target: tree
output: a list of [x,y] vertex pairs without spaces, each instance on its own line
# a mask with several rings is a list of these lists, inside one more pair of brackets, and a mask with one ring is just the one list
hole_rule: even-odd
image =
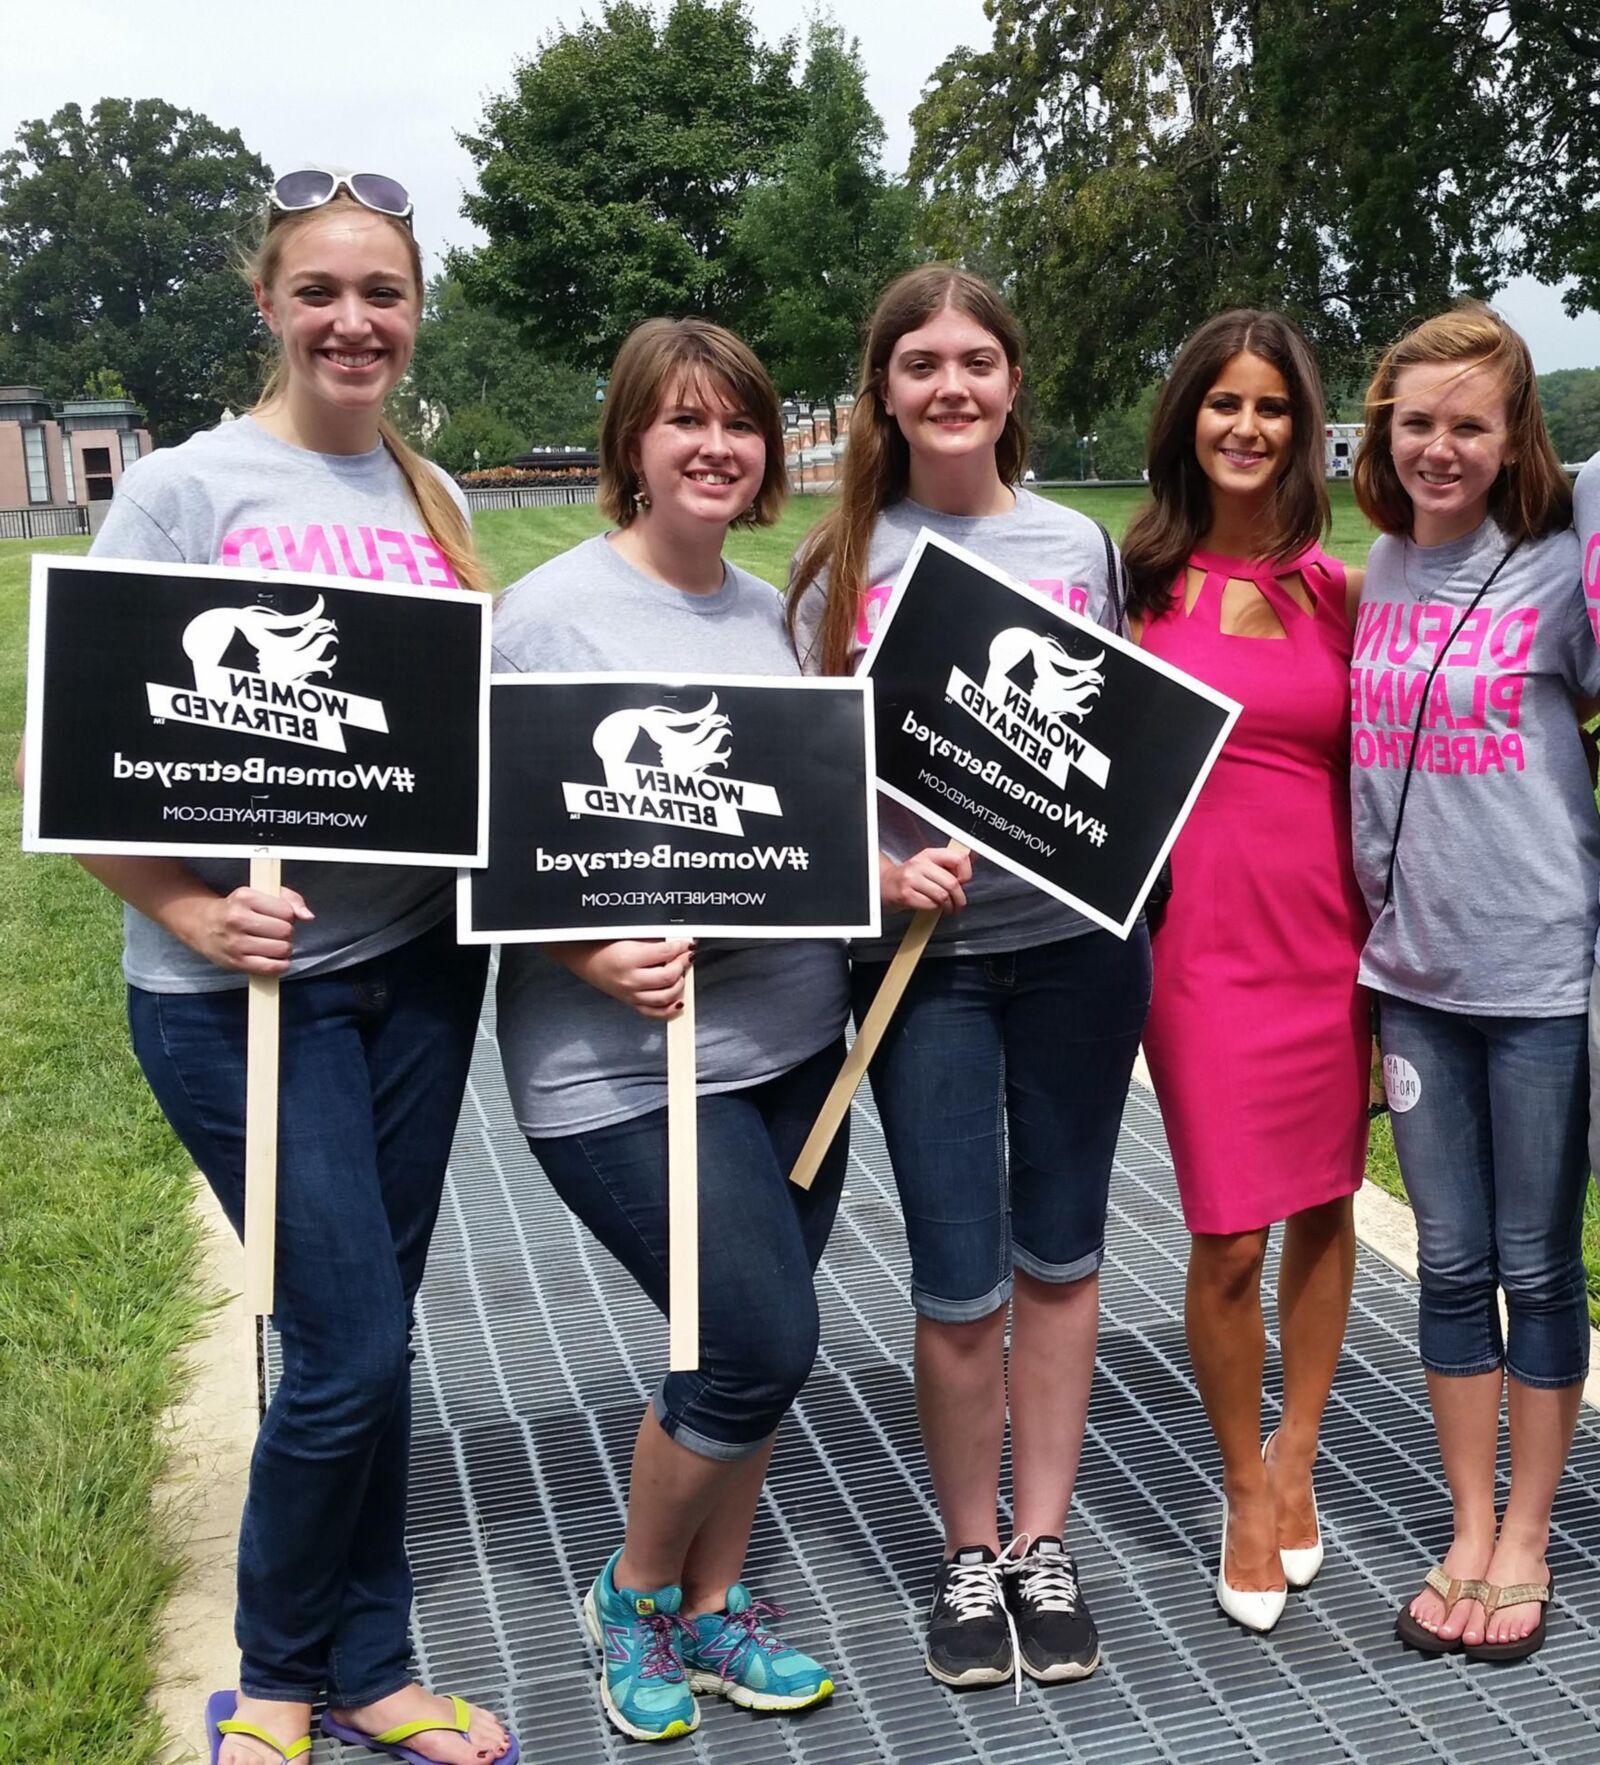
[[259,330],[250,296],[231,261],[235,240],[260,207],[269,172],[236,132],[158,100],[103,99],[86,118],[76,103],[18,130],[18,146],[0,155],[0,344],[8,373],[43,386],[56,398],[72,397],[99,372],[112,373],[144,408],[156,440],[170,444],[217,420],[224,404],[248,401],[259,384]]
[[410,370],[397,402],[411,432],[425,440],[422,407],[451,421],[474,405],[494,414],[522,437],[522,446],[591,445],[596,437],[598,410],[595,375],[543,358],[510,321],[470,303],[460,282],[442,275],[429,284]]
[[911,173],[929,188],[932,243],[1006,279],[1029,330],[1035,393],[1047,414],[1068,419],[1131,399],[1199,320],[1228,304],[1270,304],[1298,316],[1339,372],[1421,310],[1442,305],[1460,288],[1485,289],[1498,271],[1508,130],[1487,6],[1466,0],[1174,0],[992,0],[993,45],[948,58],[918,108]]
[[480,466],[486,469],[509,464],[525,447],[526,443],[520,432],[494,410],[480,404],[466,406],[454,413],[427,445],[428,456],[446,471],[456,475]]
[[781,392],[812,401],[826,399],[853,382],[862,333],[878,292],[890,277],[918,260],[912,236],[919,205],[915,191],[883,174],[879,160],[884,137],[883,124],[868,100],[858,44],[832,22],[813,21],[801,89],[807,115],[801,132],[779,159],[772,179],[749,189],[733,235],[758,283],[749,333]]
[[490,102],[478,132],[460,137],[478,166],[478,191],[465,197],[464,212],[489,236],[486,246],[452,254],[450,268],[471,299],[526,327],[547,353],[591,371],[603,369],[633,325],[658,314],[704,313],[736,327],[744,323],[756,293],[750,270],[731,235],[742,197],[753,182],[769,173],[804,121],[804,101],[793,80],[795,41],[763,46],[742,0],[676,0],[663,21],[636,0],[606,0],[597,19],[547,37],[534,56],[518,65],[511,92]]
[[1538,377],[1538,391],[1553,443],[1561,459],[1569,463],[1582,463],[1600,450],[1600,369],[1557,370]]

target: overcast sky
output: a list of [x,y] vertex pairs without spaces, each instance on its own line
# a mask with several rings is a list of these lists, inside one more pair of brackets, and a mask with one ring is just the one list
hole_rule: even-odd
[[[86,109],[104,96],[159,97],[240,131],[247,145],[279,171],[314,161],[393,173],[408,185],[417,203],[417,233],[434,270],[445,247],[470,242],[474,233],[460,213],[461,191],[473,182],[474,166],[454,136],[479,124],[487,98],[508,90],[515,61],[532,53],[551,30],[599,10],[578,0],[458,0],[446,6],[414,0],[384,0],[358,7],[321,0],[282,0],[250,6],[231,0],[73,0],[64,7],[0,0],[6,16],[0,56],[0,149],[13,143],[18,126],[75,100]],[[980,0],[872,0],[835,9],[860,39],[872,100],[886,123],[888,167],[902,171],[911,145],[908,116],[933,68],[955,47],[989,40]],[[1539,370],[1600,365],[1600,314],[1567,320],[1555,292],[1523,280],[1502,293],[1497,304],[1529,339]],[[815,0],[753,0],[752,13],[769,38],[804,29]]]

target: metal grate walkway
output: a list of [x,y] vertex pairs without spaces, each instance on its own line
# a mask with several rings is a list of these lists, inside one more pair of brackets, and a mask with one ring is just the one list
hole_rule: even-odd
[[[1346,1350],[1327,1417],[1317,1482],[1329,1563],[1267,1640],[1235,1631],[1213,1605],[1220,1468],[1188,1370],[1180,1313],[1186,1241],[1154,1100],[1136,1087],[1127,1108],[1113,1189],[1099,1367],[1071,1535],[1103,1641],[1103,1667],[1089,1682],[1057,1688],[949,1694],[922,1673],[919,1622],[940,1538],[914,1420],[905,1251],[886,1158],[866,1094],[857,1106],[848,1193],[820,1277],[823,1350],[801,1403],[785,1424],[755,1531],[747,1579],[786,1606],[785,1632],[829,1663],[840,1689],[831,1704],[798,1718],[762,1718],[702,1699],[703,1725],[670,1756],[704,1765],[987,1765],[1381,1761],[1383,1765],[1600,1760],[1600,1419],[1586,1409],[1557,1508],[1551,1561],[1560,1585],[1550,1641],[1535,1662],[1503,1668],[1411,1656],[1391,1641],[1394,1609],[1448,1542],[1447,1505],[1414,1349],[1414,1288],[1363,1248]],[[594,1660],[578,1619],[581,1593],[620,1537],[624,1478],[641,1407],[665,1352],[665,1325],[550,1192],[514,1125],[487,1023],[481,1034],[421,1308],[411,1538],[418,1590],[415,1638],[425,1678],[510,1713],[530,1765],[589,1765],[639,1756],[597,1711]],[[322,1741],[316,1765],[358,1758]]]

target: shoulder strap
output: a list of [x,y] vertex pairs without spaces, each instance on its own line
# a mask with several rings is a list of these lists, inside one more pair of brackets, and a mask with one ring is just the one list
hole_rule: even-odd
[[1120,636],[1127,637],[1127,595],[1122,563],[1106,526],[1096,520],[1095,525],[1100,531],[1105,549],[1107,588],[1108,596],[1114,616],[1114,631]]
[[1446,641],[1438,650],[1419,696],[1416,722],[1412,730],[1388,863],[1384,897],[1380,914],[1392,900],[1399,837],[1414,770],[1416,749],[1433,682],[1446,654],[1453,646],[1466,622],[1522,543],[1520,538],[1508,547],[1455,625]]

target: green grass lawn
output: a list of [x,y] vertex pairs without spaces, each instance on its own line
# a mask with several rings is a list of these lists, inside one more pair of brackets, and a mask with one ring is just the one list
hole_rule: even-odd
[[[164,1459],[157,1421],[178,1393],[178,1349],[200,1329],[207,1297],[194,1291],[197,1230],[187,1200],[187,1161],[151,1103],[128,1048],[118,965],[120,926],[111,899],[68,858],[20,854],[20,801],[9,774],[22,723],[28,559],[31,550],[83,551],[83,541],[45,546],[0,541],[0,751],[7,759],[1,790],[0,887],[8,977],[0,996],[0,1760],[151,1765],[160,1740],[147,1704],[158,1615],[175,1568],[172,1542],[153,1519],[149,1496]],[[480,514],[475,527],[495,584],[501,587],[605,524],[593,506]],[[826,506],[820,498],[793,499],[775,528],[734,534],[728,550],[737,563],[780,585],[797,542]],[[1078,487],[1046,493],[1094,515],[1119,536],[1143,492]],[[1343,484],[1334,488],[1333,550],[1349,562],[1363,562],[1371,536]],[[1370,1175],[1385,1188],[1401,1194],[1386,1124],[1375,1130]],[[1587,1238],[1592,1310],[1600,1319],[1600,1214],[1591,1188]]]
[[154,1757],[159,1727],[147,1710],[156,1626],[176,1559],[149,1506],[164,1451],[156,1423],[178,1392],[178,1351],[201,1327],[205,1298],[195,1290],[196,1224],[187,1202],[189,1166],[143,1086],[128,1046],[119,966],[120,918],[109,896],[68,858],[19,853],[20,798],[10,778],[22,720],[28,554],[33,549],[82,551],[82,541],[42,547],[0,542],[0,751],[5,755],[0,884],[7,980],[0,994],[0,1760],[142,1763]]

